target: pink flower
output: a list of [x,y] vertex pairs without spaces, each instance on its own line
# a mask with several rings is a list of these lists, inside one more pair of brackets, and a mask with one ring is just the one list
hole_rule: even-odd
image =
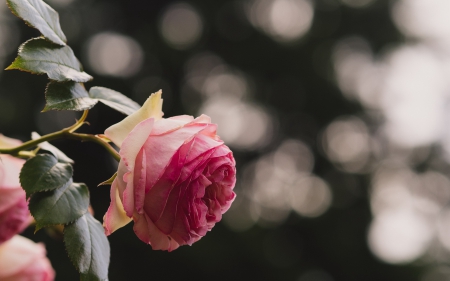
[[[25,193],[20,184],[19,179],[20,171],[25,161],[8,155],[0,155],[0,244],[9,239],[16,234],[21,232],[29,225],[31,218],[29,211]],[[8,147],[18,145],[20,145],[20,141],[8,138],[0,134],[0,147]]]
[[232,153],[216,134],[217,125],[213,124],[208,116],[203,115],[195,119],[191,116],[178,116],[163,119],[161,91],[151,95],[142,108],[119,123],[112,126],[105,131],[106,136],[119,146],[121,159],[119,165],[118,174],[111,187],[111,204],[104,218],[104,226],[107,236],[134,219],[134,231],[139,238],[156,249],[172,251],[182,245],[190,245],[200,239],[222,218],[222,214],[228,210],[235,197],[233,190],[235,183],[235,161]]
[[42,243],[35,243],[28,239],[18,235],[17,235],[6,242],[0,245],[0,280],[5,281],[50,281],[54,280],[55,273],[49,261],[46,256],[46,250]]

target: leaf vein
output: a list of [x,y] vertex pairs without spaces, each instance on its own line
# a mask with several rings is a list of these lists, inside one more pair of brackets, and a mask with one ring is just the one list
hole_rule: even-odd
[[77,72],[84,73],[84,72],[73,67],[62,63],[52,61],[44,60],[30,60],[26,59],[25,62],[45,62],[51,64],[55,64],[60,66],[64,66],[77,71]]
[[53,103],[49,106],[59,105],[57,104],[63,104],[69,102],[78,100],[83,99],[87,99],[94,100],[94,99],[87,97],[77,97],[75,98],[69,99],[62,101]]
[[44,212],[44,217],[46,217],[51,209],[53,209],[53,208],[59,201],[64,194],[71,185],[72,184],[67,185],[67,188],[64,189],[59,195],[54,202],[54,204],[53,204],[47,208],[45,214]]
[[32,189],[34,190],[35,188],[41,180],[42,179],[48,175],[52,174],[50,172],[56,165],[52,160],[52,166],[48,169],[47,169],[45,173],[42,173],[40,177],[36,180],[35,184],[34,184]]

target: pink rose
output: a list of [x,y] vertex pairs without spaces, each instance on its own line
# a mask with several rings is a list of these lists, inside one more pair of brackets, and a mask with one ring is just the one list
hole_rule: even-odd
[[217,125],[213,124],[208,116],[203,115],[195,119],[191,116],[179,116],[163,119],[161,91],[151,95],[142,108],[119,123],[112,126],[105,131],[106,136],[119,146],[121,159],[119,165],[118,174],[111,187],[111,204],[104,218],[104,226],[107,236],[134,219],[134,231],[139,238],[156,249],[172,251],[182,245],[190,245],[200,239],[222,218],[222,214],[228,210],[235,197],[233,190],[235,183],[235,161],[232,153],[216,134]]
[[55,273],[49,261],[46,256],[46,250],[42,243],[36,243],[22,236],[17,235],[6,242],[0,245],[0,280],[5,281],[50,281],[54,280]]
[[[29,211],[25,193],[20,184],[19,179],[20,171],[25,161],[8,155],[0,155],[0,244],[9,239],[16,234],[21,232],[29,225],[31,218]],[[18,145],[20,145],[20,141],[4,137],[3,135],[0,135],[0,147],[8,147]]]

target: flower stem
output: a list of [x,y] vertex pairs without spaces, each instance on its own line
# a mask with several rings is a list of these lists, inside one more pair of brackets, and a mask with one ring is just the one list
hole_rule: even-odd
[[84,141],[90,141],[95,142],[103,147],[118,161],[120,161],[120,156],[116,150],[105,140],[98,136],[90,134],[75,133],[75,131],[88,122],[85,122],[88,114],[88,110],[84,110],[83,114],[79,120],[75,124],[71,126],[56,132],[45,135],[37,139],[28,141],[24,143],[19,146],[11,148],[0,148],[0,154],[9,154],[17,156],[32,156],[32,152],[26,151],[35,147],[39,144],[43,142],[50,141],[57,139],[64,138],[72,139]]
[[96,135],[89,134],[73,133],[68,133],[70,134],[66,137],[69,138],[84,141],[90,141],[95,142],[100,145],[104,147],[117,161],[120,161],[120,157],[121,158],[119,154],[109,143],[105,141],[101,138]]
[[84,110],[84,111],[80,119],[73,125],[65,129],[72,133],[76,131],[79,128],[86,123],[85,121],[88,115],[89,111],[90,110]]

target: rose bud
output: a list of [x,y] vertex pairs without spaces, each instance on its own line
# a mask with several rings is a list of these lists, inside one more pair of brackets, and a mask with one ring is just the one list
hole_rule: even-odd
[[111,204],[104,218],[105,233],[108,235],[133,220],[135,233],[142,241],[151,245],[153,249],[172,251],[182,245],[191,245],[205,235],[222,218],[222,214],[228,210],[235,197],[233,190],[236,180],[235,161],[231,151],[216,134],[217,125],[211,123],[210,118],[205,115],[195,118],[184,115],[163,119],[161,90],[150,97],[139,110],[106,130],[105,135],[120,147],[120,159],[117,176],[111,185]]
[[17,235],[6,242],[0,245],[0,280],[5,281],[53,281],[54,279],[55,273],[49,261],[46,256],[46,251],[44,245],[40,243],[36,243],[22,236]]
[[[21,187],[19,180],[20,171],[25,161],[8,155],[0,154],[0,244],[9,239],[16,234],[21,232],[31,223],[31,216],[28,209],[25,192]],[[20,141],[8,138],[0,134],[0,147],[12,147],[20,144]]]

